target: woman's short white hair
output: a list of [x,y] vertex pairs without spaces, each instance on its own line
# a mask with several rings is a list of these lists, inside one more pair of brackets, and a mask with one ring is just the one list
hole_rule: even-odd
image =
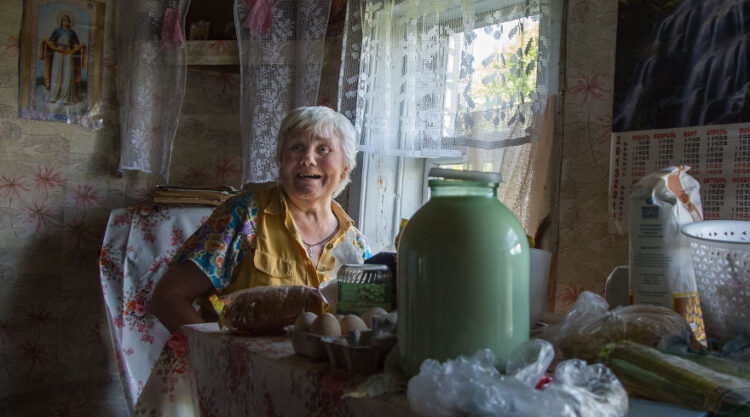
[[281,159],[285,143],[290,137],[297,133],[302,132],[322,137],[330,138],[336,135],[340,140],[346,163],[349,167],[347,177],[340,181],[332,196],[337,197],[350,182],[349,175],[356,165],[356,149],[354,128],[349,120],[340,113],[323,106],[311,106],[309,107],[300,107],[293,110],[282,120],[277,137],[275,159],[277,166],[281,167]]

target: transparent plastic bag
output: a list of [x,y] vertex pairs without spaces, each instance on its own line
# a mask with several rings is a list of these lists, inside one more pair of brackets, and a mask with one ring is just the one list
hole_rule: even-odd
[[712,416],[745,417],[750,415],[750,380],[714,370],[682,357],[662,352],[653,348],[629,341],[608,344],[603,351],[604,360],[620,378],[631,394],[656,401],[669,403],[693,409],[709,411]]
[[676,335],[663,338],[657,348],[661,352],[681,357],[709,368],[715,371],[739,377],[750,380],[750,334],[741,333],[718,350],[695,350],[690,344],[690,340],[684,336]]
[[599,295],[586,291],[581,294],[573,307],[561,323],[547,327],[542,333],[540,337],[553,343],[560,357],[566,359],[576,358],[591,362],[598,362],[601,350],[607,343],[630,340],[655,348],[663,336],[674,334],[686,335],[690,333],[690,328],[683,316],[666,307],[650,305],[639,305],[619,306],[610,311],[608,303]]
[[480,350],[470,357],[463,356],[441,363],[430,358],[422,363],[419,374],[410,379],[407,388],[407,395],[411,408],[417,413],[428,416],[469,415],[473,416],[576,417],[621,417],[627,412],[628,400],[626,392],[615,376],[602,364],[588,365],[578,360],[562,362],[558,365],[552,380],[536,390],[536,387],[554,357],[553,345],[541,339],[532,339],[519,347],[511,356],[506,367],[508,373],[504,375],[497,370],[495,355],[488,349]]
[[629,293],[633,304],[659,305],[676,311],[689,322],[697,343],[706,346],[705,329],[694,270],[691,260],[691,246],[689,238],[681,232],[681,226],[703,220],[700,196],[700,183],[688,173],[690,166],[671,166],[649,174],[633,185],[629,199]]

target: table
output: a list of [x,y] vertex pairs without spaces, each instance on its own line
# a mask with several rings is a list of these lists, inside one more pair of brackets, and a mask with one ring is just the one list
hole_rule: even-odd
[[112,209],[107,225],[99,259],[100,278],[112,342],[114,346],[128,404],[132,408],[151,372],[152,368],[169,336],[169,332],[148,310],[148,304],[154,287],[163,274],[180,245],[208,218],[214,207],[204,206],[154,205]]
[[[285,337],[244,337],[222,333],[216,323],[185,325],[169,339],[135,407],[135,416],[226,417],[243,416],[300,416],[341,417],[345,416],[368,417],[384,416],[393,417],[414,417],[418,415],[411,411],[404,393],[358,398],[342,398],[346,393],[353,392],[369,376],[353,373],[333,367],[326,361],[311,359],[294,354],[290,340]],[[649,401],[631,399],[627,417],[705,417],[707,413]]]
[[[294,355],[290,341],[284,337],[250,338],[223,334],[215,323],[185,326],[171,336],[155,317],[148,313],[148,301],[154,286],[181,244],[207,218],[214,208],[207,206],[150,206],[113,209],[108,223],[100,256],[100,277],[112,336],[125,387],[125,394],[136,416],[239,416],[252,415],[283,416],[358,416],[414,417],[404,394],[379,396],[374,398],[341,398],[344,394],[355,390],[367,377],[331,367],[327,361],[317,361]],[[678,409],[656,403],[632,401],[629,416],[698,417],[706,413]]]
[[285,337],[244,337],[222,333],[216,323],[185,325],[169,339],[135,407],[135,416],[170,415],[190,417],[195,416],[310,416],[333,417],[346,416],[369,417],[383,416],[396,417],[416,417],[410,409],[404,394],[359,398],[342,398],[346,393],[354,391],[368,376],[332,367],[328,361],[311,359],[294,354],[290,340]]

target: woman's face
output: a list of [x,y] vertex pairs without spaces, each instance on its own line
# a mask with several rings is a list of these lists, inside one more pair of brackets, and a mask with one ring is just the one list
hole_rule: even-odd
[[349,170],[338,134],[331,137],[324,137],[312,135],[305,132],[295,132],[287,139],[282,151],[281,158],[280,176],[282,188],[291,199],[301,202],[314,203],[324,201],[331,198],[339,182],[347,177]]

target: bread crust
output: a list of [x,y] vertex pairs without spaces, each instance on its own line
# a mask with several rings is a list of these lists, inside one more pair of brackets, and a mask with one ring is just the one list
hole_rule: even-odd
[[316,288],[305,286],[263,286],[237,291],[227,296],[228,302],[223,309],[218,320],[220,328],[233,333],[251,336],[271,335],[282,334],[284,326],[293,324],[300,314],[307,311],[318,314],[322,312],[323,298]]

